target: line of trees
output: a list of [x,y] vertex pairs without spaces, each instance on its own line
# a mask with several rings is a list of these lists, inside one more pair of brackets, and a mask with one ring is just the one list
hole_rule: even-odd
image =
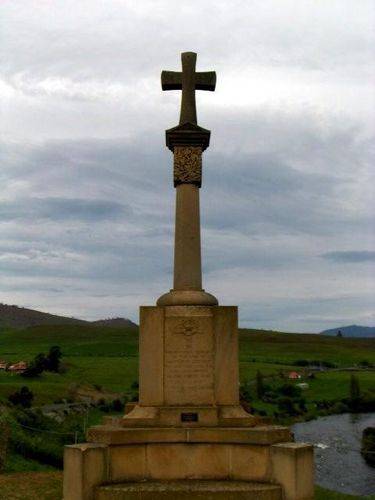
[[[256,413],[263,415],[267,415],[267,411],[263,409],[256,409],[256,401],[254,406],[250,403],[254,399],[277,406],[273,411],[273,416],[277,418],[285,418],[307,414],[309,412],[315,414],[314,410],[309,409],[301,387],[297,384],[293,384],[289,382],[285,382],[280,385],[271,382],[265,379],[262,373],[258,370],[255,377],[254,393],[248,385],[242,386],[240,391],[241,403]],[[355,374],[351,374],[348,386],[348,392],[346,397],[338,399],[329,399],[315,400],[311,401],[315,405],[318,415],[337,414],[348,412],[353,413],[375,411],[375,399],[374,394],[370,391],[362,391],[359,382],[358,378]]]

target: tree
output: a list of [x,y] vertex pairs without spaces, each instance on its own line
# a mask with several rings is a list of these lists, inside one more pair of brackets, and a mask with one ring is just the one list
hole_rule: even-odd
[[350,380],[350,388],[349,401],[349,405],[352,411],[358,411],[360,405],[361,399],[361,393],[358,378],[353,374],[352,373]]
[[23,386],[19,391],[17,391],[9,396],[8,399],[13,405],[17,406],[21,406],[25,408],[29,408],[34,397],[33,393],[31,392],[27,386]]
[[0,473],[2,472],[6,462],[8,447],[10,434],[11,430],[10,425],[6,418],[0,418]]
[[295,416],[299,414],[299,411],[295,408],[293,400],[289,397],[283,397],[278,400],[278,409],[281,413],[282,415]]
[[60,367],[60,360],[62,356],[62,354],[61,350],[59,346],[52,346],[50,349],[48,354],[46,358],[46,370],[54,372],[58,372]]
[[277,392],[287,397],[296,398],[300,397],[302,392],[301,388],[295,385],[288,383],[286,383],[282,385],[277,389]]
[[45,356],[43,353],[39,353],[30,364],[28,368],[20,375],[26,378],[30,378],[38,376],[45,370],[47,365],[47,361]]
[[49,351],[47,356],[43,353],[39,353],[30,364],[29,366],[22,374],[23,377],[30,378],[38,376],[44,371],[46,370],[54,372],[58,372],[61,367],[60,360],[62,356],[61,350],[59,346],[52,346]]
[[265,392],[263,377],[262,373],[258,370],[257,369],[256,376],[256,390],[257,398],[261,400]]
[[350,400],[354,401],[359,400],[361,395],[359,383],[358,378],[353,374],[351,374],[350,383]]

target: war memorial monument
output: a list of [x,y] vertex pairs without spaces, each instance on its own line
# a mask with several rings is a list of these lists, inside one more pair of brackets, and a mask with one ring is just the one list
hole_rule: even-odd
[[217,299],[202,288],[199,198],[202,176],[202,154],[209,145],[210,132],[197,124],[195,90],[215,90],[216,78],[215,72],[195,72],[196,53],[182,53],[182,72],[162,71],[162,90],[183,90],[179,125],[166,131],[166,143],[174,157],[173,177],[176,190],[176,205],[173,289],[159,298],[154,306],[140,306],[139,358],[139,402],[121,418],[106,417],[101,425],[89,428],[86,443],[66,446],[64,456],[64,500],[189,500],[313,500],[313,449],[311,445],[295,443],[288,428],[268,424],[260,418],[247,413],[241,406],[239,400],[238,349],[238,329],[237,306],[219,306]]

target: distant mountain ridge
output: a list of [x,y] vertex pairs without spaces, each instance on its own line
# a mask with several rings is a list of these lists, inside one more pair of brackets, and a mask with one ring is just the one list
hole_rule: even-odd
[[118,317],[116,318],[112,318],[101,320],[92,321],[91,324],[95,326],[101,326],[114,328],[133,327],[138,327],[135,323],[128,319],[126,318]]
[[128,319],[124,318],[115,318],[93,321],[87,321],[74,318],[56,315],[13,305],[0,304],[0,327],[23,328],[34,326],[49,325],[87,325],[107,327],[121,327],[134,328],[138,326],[135,323]]
[[325,330],[319,333],[322,335],[337,336],[340,330],[342,337],[371,338],[375,338],[375,327],[369,327],[357,325],[350,325],[348,326],[344,326],[336,328]]

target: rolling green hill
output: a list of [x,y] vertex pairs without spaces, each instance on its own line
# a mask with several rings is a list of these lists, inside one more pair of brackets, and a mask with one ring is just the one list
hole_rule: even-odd
[[367,338],[375,338],[375,327],[370,327],[355,325],[351,325],[347,326],[342,326],[337,328],[325,330],[319,333],[323,335],[337,336],[340,331],[340,336],[346,337]]
[[[137,380],[138,360],[138,330],[131,328],[96,327],[89,325],[44,325],[21,329],[0,329],[0,360],[13,361],[24,360],[28,361],[41,352],[47,352],[52,345],[60,345],[67,370],[64,374],[45,373],[34,379],[25,379],[19,375],[14,375],[8,372],[0,371],[0,401],[6,399],[9,394],[21,385],[27,385],[35,394],[35,404],[50,403],[57,399],[66,398],[77,384],[86,384],[99,386],[108,391],[128,393],[132,384]],[[375,366],[375,340],[329,337],[314,335],[282,333],[269,331],[242,329],[240,333],[240,373],[242,382],[253,380],[258,369],[266,376],[276,375],[281,371],[296,370],[295,363],[301,360],[327,362],[335,365],[339,368],[353,367],[361,363]],[[311,397],[345,397],[350,373],[345,371],[329,371],[319,374],[318,380],[310,382]],[[357,372],[363,389],[375,384],[375,371],[361,370]]]
[[[33,406],[37,407],[57,401],[78,399],[83,395],[109,400],[134,396],[138,369],[138,330],[134,328],[95,326],[88,324],[34,326],[23,329],[0,328],[0,360],[12,361],[31,360],[39,353],[47,353],[51,346],[57,345],[62,349],[65,371],[59,374],[48,372],[31,379],[0,370],[0,417],[3,405],[4,414],[13,412],[13,444],[6,463],[6,474],[0,475],[0,487],[5,496],[20,492],[19,499],[54,498],[61,492],[61,472],[51,472],[51,463],[38,455],[24,456],[14,444],[27,443],[31,439],[37,448],[42,446],[38,440],[39,433],[21,428],[14,422],[22,412],[9,406],[8,396],[26,385],[34,394]],[[322,412],[335,410],[341,399],[349,396],[350,376],[355,373],[363,393],[374,391],[375,384],[375,339],[340,338],[316,335],[293,334],[258,330],[243,329],[239,332],[241,393],[246,394],[252,408],[274,418],[278,409],[277,403],[257,397],[255,381],[257,372],[261,371],[266,386],[275,393],[286,383],[289,371],[295,370],[306,376],[311,368],[307,364],[332,367],[325,371],[316,371],[314,378],[308,380],[309,387],[302,393],[306,403],[304,414],[292,418],[313,418]],[[99,423],[108,410],[100,404],[85,414],[70,414],[63,423],[49,421],[48,426],[55,425],[57,433],[69,432],[71,436],[61,443],[59,437],[47,441],[57,455],[62,454],[62,445],[74,442],[73,430],[78,431],[80,439],[84,439],[84,427]],[[316,488],[316,500],[357,498]],[[27,492],[19,489],[19,480],[27,477]],[[316,402],[323,402],[323,411]]]
[[0,303],[0,327],[5,328],[25,328],[33,326],[50,325],[48,326],[59,325],[88,325],[108,327],[137,327],[131,320],[124,318],[114,318],[94,321],[92,322],[79,319],[52,314],[13,305],[9,305]]

